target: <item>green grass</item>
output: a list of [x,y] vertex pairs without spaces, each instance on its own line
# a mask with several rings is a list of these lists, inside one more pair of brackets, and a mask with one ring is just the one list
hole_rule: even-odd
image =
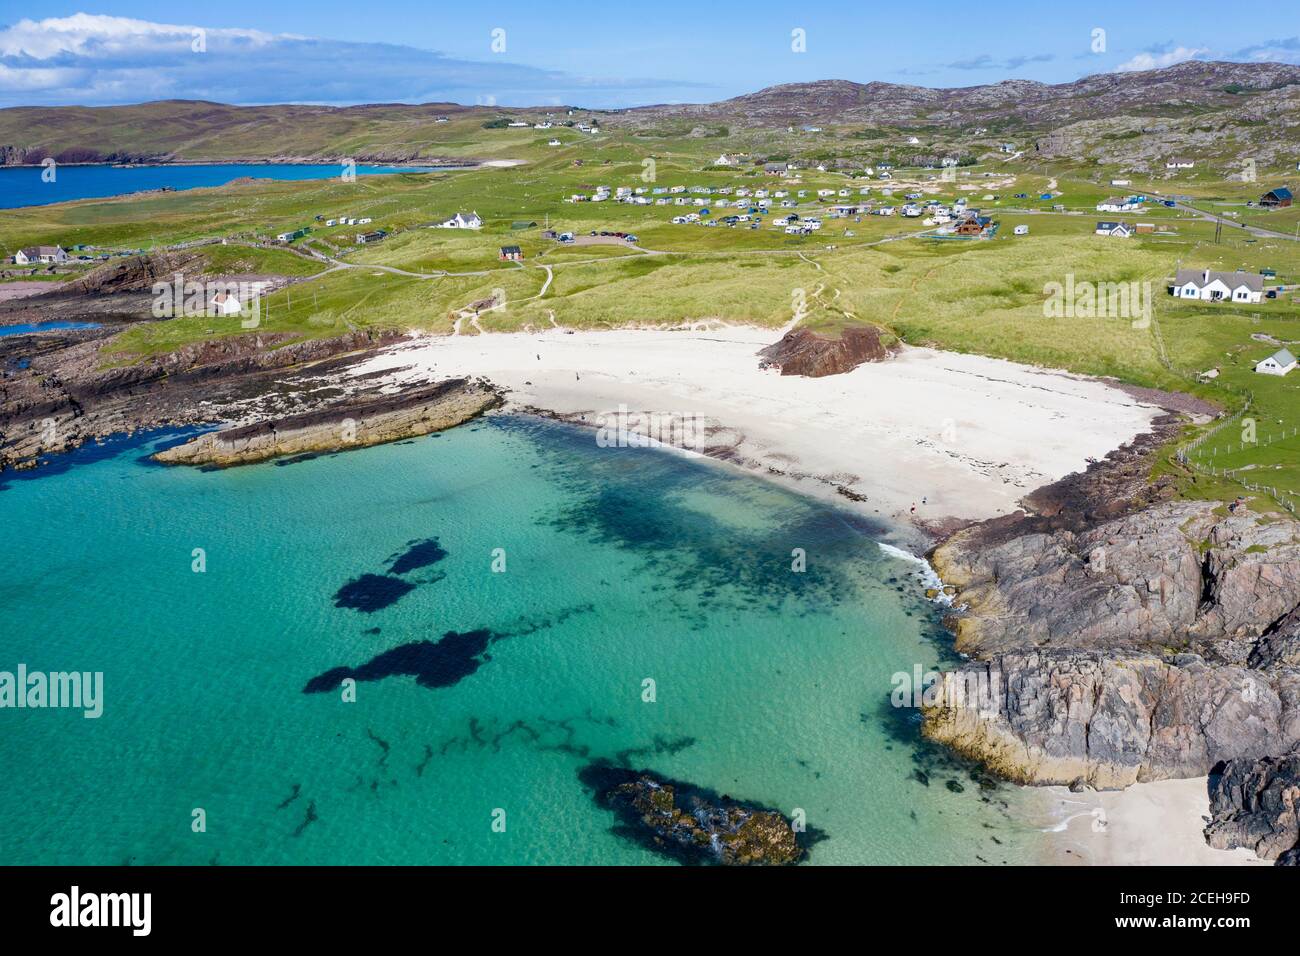
[[[865,216],[860,221],[827,219],[819,234],[794,238],[776,230],[672,225],[669,219],[697,207],[565,203],[566,196],[602,185],[641,185],[645,158],[655,160],[655,185],[729,185],[814,191],[861,185],[840,174],[805,171],[799,184],[780,183],[749,170],[715,170],[708,165],[721,148],[714,139],[636,134],[562,135],[567,145],[549,150],[538,131],[474,129],[457,119],[436,134],[469,153],[529,159],[524,167],[359,178],[356,182],[260,182],[130,199],[93,200],[0,213],[0,242],[8,248],[40,242],[87,243],[106,248],[148,248],[221,235],[244,243],[303,225],[314,226],[306,245],[339,254],[352,268],[323,272],[322,264],[283,249],[231,245],[202,247],[204,274],[279,274],[297,281],[265,299],[261,330],[315,338],[367,327],[450,331],[457,311],[496,295],[507,304],[478,317],[487,332],[550,327],[551,318],[572,329],[675,325],[710,320],[777,327],[789,321],[797,301],[807,302],[804,326],[834,335],[855,324],[872,324],[908,343],[986,355],[1196,394],[1233,409],[1252,391],[1260,436],[1300,426],[1300,375],[1277,379],[1253,374],[1253,364],[1275,348],[1250,339],[1257,332],[1290,342],[1300,340],[1300,309],[1291,297],[1247,307],[1187,305],[1164,295],[1164,281],[1179,265],[1277,270],[1280,280],[1300,284],[1300,242],[1252,240],[1232,229],[1215,245],[1213,225],[1160,206],[1122,219],[1152,223],[1172,233],[1119,240],[1093,236],[1097,200],[1118,192],[1178,191],[1242,202],[1269,187],[1187,178],[1109,187],[1114,171],[1094,167],[994,163],[963,170],[955,184],[919,178],[946,201],[963,194],[1001,221],[999,237],[985,242],[942,242],[896,237],[924,229],[919,220]],[[1046,286],[1069,275],[1090,282],[1151,281],[1163,355],[1153,331],[1120,319],[1046,318]],[[205,338],[242,334],[238,319],[183,318],[137,325],[113,340],[110,362],[127,362]],[[1215,467],[1246,468],[1253,481],[1300,493],[1300,442],[1290,439],[1228,451]],[[562,245],[541,238],[542,226],[584,234],[599,230],[635,232],[647,254],[623,245]],[[368,216],[393,234],[379,244],[353,247],[357,227],[324,228],[316,217]],[[1221,498],[1240,486],[1181,472],[1165,458],[1158,469],[1178,474],[1187,495]],[[481,233],[422,228],[457,211],[476,210],[487,222]],[[519,244],[527,258],[520,264],[499,261],[498,248]],[[985,186],[981,171],[1015,174],[1013,185]],[[1221,369],[1218,381],[1199,385],[1190,375],[1213,366]],[[1287,213],[1257,215],[1272,223],[1300,222],[1300,211]],[[801,216],[840,199],[802,203]],[[1060,197],[1037,201],[1053,178]],[[536,220],[539,228],[512,230],[515,220]],[[1030,225],[1029,236],[1011,235],[1019,223]],[[392,275],[384,266],[432,277]],[[902,204],[905,187],[895,184],[894,204]],[[872,198],[880,200],[881,182],[872,182]],[[545,294],[546,267],[554,274]]]

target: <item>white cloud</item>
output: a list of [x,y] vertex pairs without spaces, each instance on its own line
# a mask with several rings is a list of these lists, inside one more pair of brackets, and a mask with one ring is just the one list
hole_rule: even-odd
[[23,56],[42,60],[65,54],[102,58],[122,54],[139,54],[148,50],[189,52],[195,32],[203,29],[208,38],[263,46],[277,40],[273,35],[255,30],[219,28],[207,29],[192,25],[165,24],[120,17],[79,13],[72,16],[36,21],[25,19],[0,31],[0,57]]
[[1171,50],[1160,52],[1142,52],[1117,67],[1114,72],[1132,72],[1159,69],[1205,56],[1211,52],[1209,48],[1179,46]]
[[365,102],[492,101],[506,105],[556,101],[600,105],[620,98],[640,100],[647,91],[688,90],[699,85],[686,81],[590,78],[530,67],[499,58],[486,62],[453,59],[437,52],[392,44],[362,43],[265,32],[251,29],[159,23],[129,18],[78,13],[70,17],[22,20],[0,30],[0,107],[15,105],[128,103],[160,98],[210,99],[234,103],[292,102],[342,104]]

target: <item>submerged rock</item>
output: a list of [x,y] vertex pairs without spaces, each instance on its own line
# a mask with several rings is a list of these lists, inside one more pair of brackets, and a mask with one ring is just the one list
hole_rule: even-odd
[[753,865],[787,865],[799,862],[806,853],[789,821],[777,811],[738,802],[679,782],[655,776],[647,771],[634,771],[595,764],[582,771],[584,782],[595,790],[598,802],[615,810],[627,835],[645,841],[647,845],[685,863],[738,866]]
[[1300,810],[1300,748],[1280,757],[1266,757],[1256,760],[1232,760],[1216,768],[1209,781],[1212,819],[1205,831],[1207,842],[1213,847],[1223,849],[1242,847],[1250,849],[1263,859],[1275,859],[1279,865],[1300,865],[1300,822],[1297,815]]

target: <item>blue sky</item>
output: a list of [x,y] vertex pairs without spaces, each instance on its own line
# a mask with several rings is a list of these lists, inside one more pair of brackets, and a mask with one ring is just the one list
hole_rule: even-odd
[[[158,0],[24,4],[0,0],[0,106],[51,104],[99,105],[165,98],[199,98],[238,103],[291,102],[335,103],[448,101],[510,105],[574,103],[602,107],[717,100],[777,83],[832,78],[952,87],[1022,78],[1061,83],[1096,72],[1156,67],[1193,58],[1300,62],[1300,17],[1278,16],[1281,4],[1238,0],[1227,15],[1221,2],[1067,4],[1055,10],[1040,2],[800,3],[754,0],[703,4],[679,0],[627,5],[551,2],[449,3],[436,0],[359,1],[237,0],[205,4]],[[796,53],[795,30],[803,30],[805,49]],[[197,51],[194,27],[205,30]]]

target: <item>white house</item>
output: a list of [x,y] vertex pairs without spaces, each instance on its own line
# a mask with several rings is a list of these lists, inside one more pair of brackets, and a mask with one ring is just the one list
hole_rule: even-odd
[[1115,212],[1121,212],[1137,210],[1142,208],[1142,203],[1131,197],[1119,198],[1121,197],[1110,197],[1097,204],[1096,211]]
[[1095,234],[1118,238],[1129,238],[1133,232],[1132,228],[1128,223],[1103,221],[1096,223]]
[[15,264],[20,265],[35,263],[65,263],[70,260],[67,254],[60,246],[43,245],[21,249],[14,255],[13,260]]
[[223,292],[219,292],[212,298],[212,312],[218,316],[227,316],[240,314],[242,307],[240,300],[236,296]]
[[1166,169],[1193,169],[1195,164],[1193,160],[1182,158],[1172,158],[1166,162]]
[[1258,363],[1254,369],[1256,373],[1284,376],[1297,366],[1297,358],[1288,350],[1284,348]]
[[1172,290],[1174,297],[1212,301],[1228,301],[1244,303],[1257,303],[1261,301],[1263,290],[1263,276],[1242,271],[1226,272],[1209,270],[1186,269],[1177,271]]
[[474,212],[467,215],[459,212],[455,216],[437,225],[441,228],[474,229],[481,229],[484,221]]

